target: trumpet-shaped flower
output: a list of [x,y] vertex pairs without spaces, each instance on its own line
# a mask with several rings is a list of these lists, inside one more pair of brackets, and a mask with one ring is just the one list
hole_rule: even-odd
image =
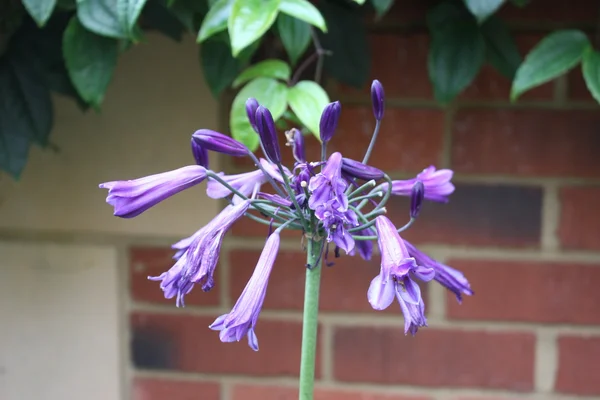
[[[449,169],[443,169],[437,170],[433,165],[425,169],[414,178],[407,180],[398,180],[392,181],[392,194],[402,196],[411,196],[413,187],[417,181],[421,181],[425,188],[424,198],[433,201],[444,203],[448,201],[448,197],[454,192],[455,187],[451,182],[453,175],[453,171]],[[385,192],[387,189],[387,182],[380,186]]]

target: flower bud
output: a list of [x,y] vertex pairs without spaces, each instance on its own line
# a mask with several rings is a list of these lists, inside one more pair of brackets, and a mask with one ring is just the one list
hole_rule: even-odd
[[321,116],[319,128],[320,128],[320,137],[322,142],[325,143],[329,141],[333,136],[337,127],[341,111],[341,104],[337,101],[327,105],[324,110]]
[[263,106],[259,106],[256,111],[256,118],[257,131],[260,137],[261,146],[266,157],[273,163],[280,164],[281,160],[280,149],[274,121],[272,116],[269,110]]
[[209,162],[208,153],[207,149],[198,143],[192,138],[191,141],[191,146],[192,152],[197,164],[206,168],[209,168]]
[[342,171],[346,174],[355,178],[366,180],[370,180],[372,179],[377,180],[383,178],[384,172],[376,168],[348,158],[342,158]]
[[385,95],[383,87],[381,83],[377,80],[373,80],[371,88],[371,95],[373,111],[375,117],[379,122],[383,118],[385,107]]
[[412,218],[417,218],[420,212],[424,197],[425,193],[425,187],[423,183],[418,179],[412,187],[411,195],[410,216]]
[[258,109],[259,105],[258,101],[254,98],[250,98],[246,101],[245,105],[248,118],[249,121],[254,131],[258,132],[257,126],[256,123],[256,110]]
[[295,128],[290,130],[290,135],[293,135],[292,138],[293,153],[294,157],[298,162],[302,163],[306,162],[305,152],[304,137],[301,131]]
[[192,139],[204,149],[218,152],[234,156],[246,156],[250,151],[246,146],[232,138],[218,132],[206,129],[202,129],[197,131],[192,135]]

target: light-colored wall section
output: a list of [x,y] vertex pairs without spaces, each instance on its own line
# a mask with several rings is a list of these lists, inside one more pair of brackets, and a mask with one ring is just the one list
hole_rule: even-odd
[[[59,153],[32,148],[30,161],[19,183],[14,183],[5,175],[0,175],[0,228],[16,228],[22,230],[67,231],[154,235],[188,235],[205,223],[217,212],[218,203],[205,197],[202,185],[181,193],[132,220],[123,220],[112,216],[112,209],[105,203],[106,191],[98,188],[99,183],[110,180],[131,179],[180,167],[194,162],[189,146],[190,136],[198,128],[218,129],[218,105],[205,85],[198,60],[198,49],[192,37],[180,44],[159,35],[148,35],[148,43],[140,44],[122,56],[100,114],[90,110],[84,115],[71,100],[57,97],[55,101],[55,126],[50,139],[61,149]],[[216,169],[216,160],[213,156],[212,167]]]

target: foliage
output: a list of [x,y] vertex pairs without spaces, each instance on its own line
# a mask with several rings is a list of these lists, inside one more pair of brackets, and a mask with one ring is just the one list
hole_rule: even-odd
[[[318,137],[318,119],[329,98],[321,86],[321,73],[342,83],[359,88],[365,85],[370,76],[370,52],[367,37],[367,24],[377,23],[393,6],[393,0],[23,0],[6,0],[0,7],[0,168],[17,178],[23,170],[31,144],[48,147],[53,115],[51,91],[72,97],[83,109],[101,107],[120,55],[134,45],[144,45],[146,32],[157,31],[177,41],[191,33],[197,38],[202,71],[213,95],[217,98],[229,88],[239,90],[232,103],[230,118],[230,134],[254,150],[258,147],[258,137],[246,119],[244,103],[248,97],[255,97],[271,110],[280,127],[301,123],[305,133],[311,132]],[[543,38],[523,59],[508,28],[496,14],[509,0],[435,0],[426,18],[431,40],[427,67],[437,101],[446,105],[472,83],[484,63],[488,63],[512,81],[511,101],[515,101],[526,91],[566,73],[580,64],[588,87],[594,97],[600,102],[600,52],[594,49],[585,32],[572,29],[555,31]],[[527,0],[511,0],[517,7],[527,7]]]

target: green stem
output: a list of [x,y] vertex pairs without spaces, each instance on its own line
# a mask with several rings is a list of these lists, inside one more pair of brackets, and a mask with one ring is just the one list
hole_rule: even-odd
[[310,238],[307,245],[307,263],[310,267],[306,268],[306,275],[303,320],[301,360],[299,387],[299,400],[313,400],[317,336],[320,280],[322,262],[320,253],[321,249],[321,243]]

